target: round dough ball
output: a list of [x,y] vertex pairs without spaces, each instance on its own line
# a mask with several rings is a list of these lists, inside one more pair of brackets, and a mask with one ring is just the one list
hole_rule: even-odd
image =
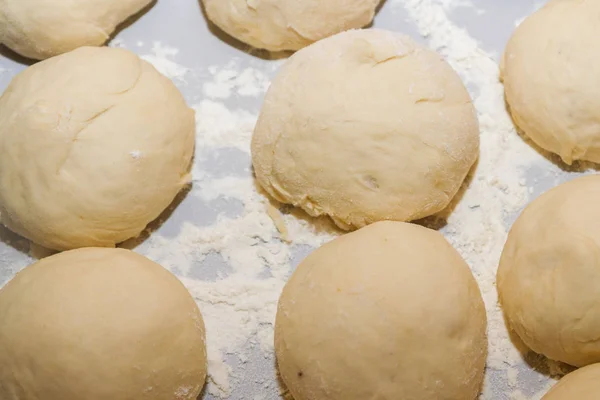
[[562,378],[541,400],[597,400],[600,396],[600,364],[594,364],[575,371]]
[[203,0],[207,16],[214,24],[233,37],[254,47],[272,51],[297,50],[317,41],[348,29],[365,27],[372,21],[376,10],[381,0],[215,0]]
[[579,366],[600,362],[600,233],[598,226],[600,211],[597,206],[600,201],[600,176],[596,175],[577,179],[559,186],[542,195],[528,206],[512,227],[501,258],[497,276],[497,285],[501,302],[509,325],[531,349],[552,359]]
[[45,247],[61,250],[83,247],[109,247],[136,236],[170,204],[176,195],[189,181],[189,170],[194,146],[195,126],[194,115],[173,83],[131,52],[121,49],[84,47],[63,55],[35,64],[16,76],[0,99],[0,220],[11,230]]
[[171,274],[159,265],[131,251],[120,249],[86,248],[63,253],[46,258],[24,269],[0,291],[0,397],[4,400],[64,400],[69,399],[110,400],[193,400],[200,393],[206,374],[206,357],[203,320],[195,302],[182,284]]
[[300,264],[285,287],[279,301],[275,327],[275,347],[280,373],[295,400],[327,399],[332,400],[400,399],[439,400],[472,400],[479,394],[486,357],[486,313],[479,289],[466,263],[439,233],[416,225],[398,222],[380,222],[339,238],[315,251]]
[[441,211],[450,203],[478,156],[479,142],[478,124],[473,105],[459,77],[438,54],[420,47],[407,36],[382,30],[357,30],[343,33],[317,43],[295,54],[282,69],[270,87],[253,136],[252,155],[255,172],[260,185],[278,201],[301,207],[313,216],[328,215],[344,230],[383,220],[407,221],[419,219]]
[[64,53],[83,46],[100,46],[106,42],[119,24],[148,5],[153,0],[62,0],[58,1],[44,0],[0,0],[0,42],[16,52],[26,57],[37,59],[43,59]]
[[560,156],[569,165],[575,160],[587,160],[600,163],[600,93],[597,89],[600,85],[600,65],[596,59],[600,51],[600,22],[600,2],[596,0],[576,0],[572,1],[554,0],[524,21],[517,29],[508,44],[503,59],[502,73],[507,102],[516,125],[539,146]]

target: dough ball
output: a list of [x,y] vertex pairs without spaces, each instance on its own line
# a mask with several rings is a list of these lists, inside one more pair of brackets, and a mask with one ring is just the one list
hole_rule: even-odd
[[188,173],[193,152],[195,129],[194,114],[172,82],[157,72],[153,67],[130,52],[122,49],[87,47],[35,64],[16,76],[0,99],[0,219],[8,228],[45,247],[61,250],[83,247],[109,247],[136,236],[170,204],[176,195],[190,181]]
[[206,358],[203,320],[195,302],[182,284],[174,276],[157,264],[131,251],[120,249],[86,248],[54,255],[27,267],[0,291],[0,398],[4,400],[59,400],[74,399],[97,400],[195,400],[204,383],[206,372]]
[[151,0],[61,0],[57,1],[45,0],[0,0],[0,42],[16,52],[26,57],[37,59],[43,59],[67,52],[82,46],[100,46],[106,42],[119,24],[151,3]]
[[478,124],[473,105],[459,77],[438,54],[420,47],[407,36],[382,30],[358,30],[343,33],[317,43],[295,54],[282,69],[270,87],[253,136],[252,153],[255,172],[260,185],[278,201],[301,207],[313,216],[328,215],[344,230],[383,220],[410,221],[428,216],[443,210],[455,195],[478,156],[479,142]]
[[479,289],[466,263],[439,233],[416,225],[397,222],[380,222],[339,238],[315,251],[300,264],[285,287],[279,301],[275,327],[275,347],[280,373],[295,400],[327,399],[332,400],[400,399],[439,400],[473,400],[478,395],[482,381],[487,348],[486,333],[486,315]]
[[520,129],[542,148],[557,154],[569,165],[575,160],[600,161],[600,93],[597,89],[600,85],[600,64],[597,59],[600,49],[600,22],[600,2],[596,0],[575,0],[571,1],[553,0],[521,24],[510,40],[504,55],[502,71],[507,101],[514,120]]
[[509,325],[531,349],[552,359],[579,366],[600,362],[600,232],[597,227],[600,216],[600,175],[580,178],[561,185],[542,195],[528,206],[512,227],[501,258],[497,278],[499,296]]
[[597,400],[600,396],[600,364],[595,364],[580,369],[567,375],[558,382],[541,400]]
[[381,0],[216,0],[203,0],[207,16],[217,26],[233,37],[254,47],[272,51],[297,50],[319,40],[349,29],[364,27],[370,23]]

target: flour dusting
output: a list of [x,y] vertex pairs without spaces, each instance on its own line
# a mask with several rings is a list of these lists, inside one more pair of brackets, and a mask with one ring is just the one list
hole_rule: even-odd
[[233,60],[223,67],[215,66],[208,67],[209,72],[212,76],[213,80],[205,83],[203,89],[205,96],[215,99],[227,99],[233,94],[240,96],[251,97],[256,97],[264,93],[268,87],[270,80],[267,74],[260,70],[252,67],[247,67],[240,70],[239,64],[239,60]]
[[173,59],[180,51],[176,48],[165,45],[160,42],[154,42],[152,46],[152,53],[150,54],[141,55],[140,57],[154,66],[159,72],[173,80],[185,82],[187,73],[188,73],[190,69],[176,63]]

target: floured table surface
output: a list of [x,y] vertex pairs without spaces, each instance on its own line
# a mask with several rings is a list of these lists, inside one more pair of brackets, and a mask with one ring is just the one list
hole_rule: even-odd
[[[289,207],[273,208],[254,184],[249,151],[252,130],[268,84],[287,55],[250,51],[243,45],[208,27],[197,0],[159,0],[154,7],[117,36],[110,45],[135,51],[175,82],[197,114],[197,143],[193,184],[143,237],[123,244],[158,262],[178,275],[197,300],[206,322],[209,359],[209,377],[202,399],[224,398],[258,400],[277,399],[286,395],[277,380],[273,350],[273,326],[277,300],[285,281],[297,263],[314,248],[340,234],[327,219],[315,220]],[[481,287],[488,313],[489,355],[483,399],[539,399],[556,378],[569,370],[566,366],[549,361],[524,349],[517,339],[510,340],[496,299],[495,271],[510,225],[525,205],[547,189],[587,171],[584,164],[567,167],[518,136],[505,109],[502,86],[498,78],[498,60],[515,26],[544,2],[529,0],[386,0],[373,26],[406,33],[444,55],[466,82],[478,111],[481,128],[481,153],[479,163],[453,205],[439,217],[426,219],[423,224],[442,231],[468,262]],[[0,285],[45,252],[0,227]],[[15,74],[27,66],[4,49],[0,56],[0,89],[4,89]],[[288,232],[284,241],[271,216],[280,214]]]

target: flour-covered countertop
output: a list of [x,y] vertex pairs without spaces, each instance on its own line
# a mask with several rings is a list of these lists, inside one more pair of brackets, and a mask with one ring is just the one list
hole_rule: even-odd
[[[289,233],[284,241],[267,211],[270,202],[258,190],[252,177],[249,147],[251,134],[264,94],[273,76],[286,58],[257,51],[248,52],[245,46],[208,27],[197,0],[159,0],[151,10],[117,35],[110,45],[126,48],[142,56],[175,82],[197,113],[197,146],[192,189],[178,197],[175,205],[150,227],[153,232],[123,244],[155,260],[178,275],[196,299],[206,320],[209,361],[209,376],[203,399],[269,400],[283,397],[285,391],[277,381],[273,348],[273,326],[277,300],[284,283],[296,264],[312,249],[340,234],[327,219],[316,220],[288,207],[279,208]],[[377,17],[373,26],[403,32],[443,54],[469,87],[477,109],[481,127],[481,156],[476,169],[453,205],[441,216],[421,222],[430,227],[441,230],[469,263],[481,287],[488,313],[489,355],[483,399],[539,399],[555,378],[569,368],[525,351],[516,339],[509,339],[497,301],[494,281],[497,264],[510,225],[523,207],[543,191],[586,170],[583,164],[568,168],[523,140],[515,131],[505,108],[497,64],[505,44],[518,23],[544,2],[526,0],[387,0]],[[0,227],[0,285],[45,252]],[[0,50],[0,90],[4,89],[14,75],[25,67],[6,50]]]

